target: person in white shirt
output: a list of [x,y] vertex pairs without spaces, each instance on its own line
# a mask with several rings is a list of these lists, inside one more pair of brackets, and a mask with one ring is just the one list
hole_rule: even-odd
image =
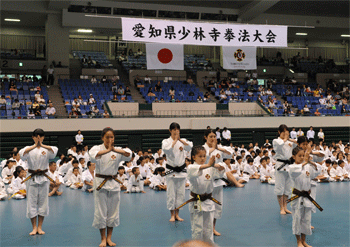
[[54,184],[51,180],[50,183],[50,192],[48,195],[49,197],[55,194],[59,196],[63,194],[63,192],[58,191],[60,186],[63,182],[63,179],[56,170],[57,165],[56,164],[54,161],[51,161],[49,164],[49,170],[48,174],[55,183]]
[[153,83],[152,82],[152,80],[147,74],[146,77],[145,76],[144,81],[148,83],[149,84]]
[[138,168],[139,166],[140,174],[141,176],[145,186],[149,185],[151,182],[150,183],[151,172],[149,167],[146,163],[147,161],[145,157],[140,157],[137,162]]
[[[45,145],[43,143],[45,136],[45,132],[41,129],[35,129],[32,136],[35,145],[25,147],[19,151],[22,160],[27,161],[29,176],[33,176],[33,179],[29,179],[26,183],[27,189],[27,218],[31,219],[33,230],[28,235],[36,235],[37,233],[41,235],[45,234],[42,228],[44,217],[49,215],[48,197],[49,191],[49,181],[47,173],[50,159],[55,159],[58,149],[57,147]],[[38,216],[38,225],[36,225]]]
[[314,141],[315,131],[314,132],[312,125],[309,130],[307,132],[307,137],[309,141]]
[[83,145],[84,136],[82,135],[80,130],[78,130],[77,135],[75,137],[76,144],[77,146],[77,150],[82,150],[83,148],[84,143]]
[[294,127],[293,127],[291,132],[290,133],[290,138],[296,140],[297,140],[297,132],[296,132]]
[[165,174],[165,169],[162,167],[157,167],[154,173],[154,175],[152,179],[152,186],[150,185],[154,190],[160,191],[164,190],[165,192],[167,188]]
[[[127,190],[128,182],[128,178],[126,174],[125,175],[125,170],[124,165],[120,165],[118,169],[118,174],[117,179],[121,182],[120,187],[121,191],[126,190]],[[125,163],[124,161],[123,163]]]
[[91,81],[92,85],[93,84],[97,83],[97,80],[95,76],[92,76]]
[[231,137],[231,133],[225,126],[222,133],[222,145],[225,146],[230,146]]
[[263,183],[275,184],[274,175],[274,174],[270,166],[267,165],[267,157],[263,157],[260,161],[261,166],[260,169],[260,181]]
[[[117,175],[119,164],[123,161],[130,161],[132,152],[127,148],[124,149],[114,146],[114,142],[115,134],[112,128],[107,127],[102,130],[101,139],[102,137],[103,144],[92,147],[89,152],[92,162],[96,164],[96,171],[93,188],[94,188],[94,199],[95,207],[93,227],[99,229],[101,237],[101,242],[100,246],[115,246],[111,239],[113,230],[113,228],[119,225],[120,186],[120,184],[112,178]],[[107,229],[107,238],[106,235],[106,227]],[[106,180],[105,184],[102,183]]]
[[54,116],[56,112],[56,109],[54,108],[52,103],[50,103],[48,107],[47,106],[45,113],[46,111],[46,115],[50,116]]
[[18,199],[22,199],[26,198],[26,185],[22,183],[26,176],[26,171],[21,166],[17,166],[14,173],[14,179],[9,188],[8,189],[9,194],[13,194],[12,195],[10,198]]
[[172,173],[167,175],[167,207],[171,214],[170,222],[175,222],[175,220],[182,221],[184,220],[179,217],[179,210],[174,210],[178,207],[183,203],[185,194],[186,174],[183,170],[186,168],[185,161],[186,155],[184,151],[191,151],[193,143],[185,139],[180,139],[180,125],[174,122],[169,126],[169,131],[171,135],[168,139],[164,139],[162,142],[162,149],[167,159],[167,170],[173,171]]
[[304,133],[300,127],[297,133],[297,137],[304,136]]
[[6,191],[5,184],[4,184],[2,179],[0,176],[0,201],[3,200],[5,200],[7,197],[8,196]]
[[81,189],[83,186],[83,184],[81,176],[79,172],[79,168],[78,167],[74,167],[72,171],[72,173],[68,180],[68,184],[70,184],[69,188],[70,187],[72,189]]
[[321,127],[318,133],[319,142],[320,141],[324,141],[325,140],[325,136],[323,131]]
[[77,159],[78,158],[77,149],[75,145],[71,145],[70,149],[68,149],[67,154],[67,155],[71,154],[72,155]]
[[140,171],[139,167],[134,167],[132,170],[133,175],[132,175],[128,181],[127,191],[123,193],[146,193],[144,190],[144,185]]
[[220,144],[221,142],[221,137],[220,128],[218,127],[217,126],[215,130],[217,141],[217,143]]
[[53,85],[54,83],[54,69],[52,65],[51,64],[48,70],[47,69],[48,75],[48,85]]
[[83,184],[82,191],[93,192],[93,183],[95,176],[95,167],[96,165],[90,161],[87,164],[88,169],[83,172],[82,174],[82,178]]

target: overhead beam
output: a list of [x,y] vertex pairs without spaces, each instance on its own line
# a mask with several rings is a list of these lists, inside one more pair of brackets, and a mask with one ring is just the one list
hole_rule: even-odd
[[57,10],[68,9],[69,5],[70,5],[70,1],[58,0],[50,0],[48,4],[48,9],[51,10]]
[[241,22],[248,22],[263,13],[270,8],[280,1],[281,0],[271,0],[267,1],[261,0],[255,0],[249,4],[245,6],[240,9],[239,18]]

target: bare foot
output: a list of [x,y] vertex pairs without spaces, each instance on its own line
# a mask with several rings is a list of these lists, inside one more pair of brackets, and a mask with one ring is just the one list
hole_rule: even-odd
[[107,245],[112,246],[116,246],[116,243],[113,242],[109,239],[106,240],[107,244]]
[[35,235],[36,235],[38,231],[37,228],[34,228],[32,232],[29,233],[30,236]]
[[286,215],[286,213],[284,209],[283,208],[280,212],[281,215]]
[[54,194],[51,192],[47,195],[50,197]]
[[301,242],[299,243],[298,243],[297,247],[304,247],[304,246]]
[[57,192],[56,194],[59,196],[60,196],[64,193],[62,192]]
[[245,185],[238,183],[239,184],[235,185],[237,188],[243,188]]
[[214,229],[213,232],[215,236],[221,236],[221,234]]
[[175,215],[175,219],[178,221],[183,221],[185,220],[181,218],[177,215],[176,217]]
[[88,189],[88,192],[91,192],[89,193],[93,192],[93,189]]
[[288,214],[292,214],[292,212],[287,209],[284,209],[284,211]]
[[168,221],[172,222],[175,222],[175,216],[171,216],[170,220]]
[[40,235],[44,235],[45,233],[42,229],[38,229],[38,234]]
[[99,246],[100,247],[106,247],[107,245],[106,239],[105,239],[103,240],[102,240]]
[[312,225],[311,227],[312,231],[314,228]]
[[302,242],[302,245],[305,247],[313,247],[309,245],[306,243],[306,242]]

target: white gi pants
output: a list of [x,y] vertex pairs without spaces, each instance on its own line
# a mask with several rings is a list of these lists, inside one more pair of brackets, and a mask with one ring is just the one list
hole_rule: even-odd
[[214,218],[217,219],[221,219],[222,215],[223,204],[223,186],[217,186],[219,187],[214,187],[212,194],[212,197],[220,202],[222,205],[220,205],[216,203],[215,204]]
[[98,229],[103,229],[107,227],[117,227],[119,224],[119,215],[120,195],[120,191],[107,191],[102,188],[100,191],[94,190],[94,201],[95,207],[94,214],[94,218],[92,226]]
[[133,193],[140,193],[141,191],[140,187],[138,186],[132,186],[131,191]]
[[276,169],[275,176],[275,187],[274,191],[276,195],[285,195],[290,196],[292,192],[292,188],[293,184],[291,179],[289,176],[288,172],[284,171],[277,171]]
[[[190,214],[191,225],[192,235],[192,239],[197,240],[201,240],[210,242],[214,242],[213,235],[213,229],[214,211],[202,211],[194,210],[194,212]],[[193,208],[193,202],[192,204],[191,202],[190,207],[192,206]]]
[[175,210],[175,208],[179,207],[181,204],[185,202],[185,190],[186,178],[175,178],[167,176],[166,180],[167,182],[167,209],[170,210]]
[[304,207],[301,204],[300,209],[294,208],[292,206],[292,215],[293,219],[292,226],[293,234],[296,235],[302,235],[300,234],[310,235],[312,234],[311,225],[312,208],[308,208]]
[[48,198],[49,190],[49,181],[47,181],[41,184],[38,184],[34,183],[30,178],[30,180],[26,182],[27,208],[27,218],[33,218],[37,216],[43,216],[45,217],[49,215],[49,202]]

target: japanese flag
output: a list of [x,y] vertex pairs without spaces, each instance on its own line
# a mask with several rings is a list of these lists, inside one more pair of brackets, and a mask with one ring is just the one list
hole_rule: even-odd
[[184,70],[184,56],[183,45],[164,44],[156,43],[146,43],[146,49],[147,69],[150,70],[158,69],[177,70]]

